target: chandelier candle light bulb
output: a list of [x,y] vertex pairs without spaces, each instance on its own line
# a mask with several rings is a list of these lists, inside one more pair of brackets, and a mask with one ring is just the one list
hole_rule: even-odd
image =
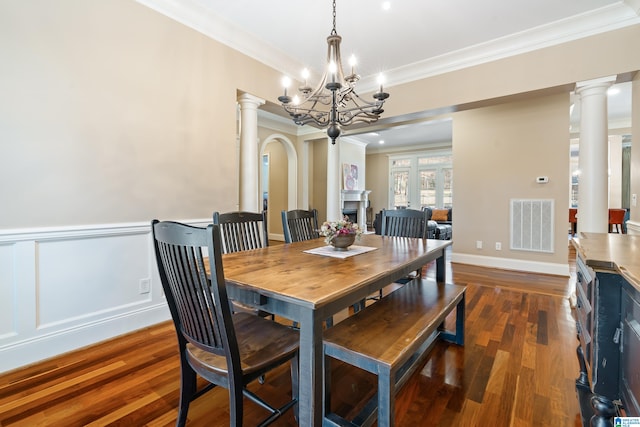
[[304,81],[304,84],[299,90],[304,93],[310,93],[312,89],[308,86],[307,81],[310,75],[309,69],[305,68],[304,68],[302,72],[302,77]]
[[282,80],[282,84],[284,88],[284,96],[287,96],[287,90],[291,83],[291,79],[287,76],[284,76]]
[[384,76],[382,73],[380,73],[377,80],[380,88],[379,91],[380,94],[384,93],[383,92]]

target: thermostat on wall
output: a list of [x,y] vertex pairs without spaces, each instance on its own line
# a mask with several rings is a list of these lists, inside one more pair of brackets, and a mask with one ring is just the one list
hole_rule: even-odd
[[546,176],[540,176],[536,178],[536,182],[539,183],[547,183],[549,182],[549,178]]

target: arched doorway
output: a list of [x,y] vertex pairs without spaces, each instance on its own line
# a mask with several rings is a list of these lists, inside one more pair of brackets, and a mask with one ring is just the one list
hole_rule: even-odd
[[271,134],[260,143],[260,196],[263,206],[268,212],[267,218],[269,235],[269,239],[283,240],[283,235],[280,216],[281,210],[291,210],[297,208],[298,156],[291,140],[282,134]]

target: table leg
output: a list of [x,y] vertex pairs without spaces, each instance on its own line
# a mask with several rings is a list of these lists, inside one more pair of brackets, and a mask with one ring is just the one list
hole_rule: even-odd
[[445,283],[446,281],[446,268],[445,251],[443,250],[441,254],[436,260],[436,278],[437,282],[441,283]]
[[313,309],[308,310],[301,310],[300,329],[300,355],[299,359],[300,365],[299,388],[299,426],[322,426],[324,414],[323,407],[323,351],[322,328],[322,320]]

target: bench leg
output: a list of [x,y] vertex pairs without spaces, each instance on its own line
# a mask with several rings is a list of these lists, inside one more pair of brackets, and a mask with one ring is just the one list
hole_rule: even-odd
[[324,415],[331,414],[331,364],[330,360],[331,358],[325,355],[324,357],[323,355],[324,373]]
[[394,425],[395,405],[395,378],[392,378],[391,372],[387,370],[384,372],[380,372],[378,376],[378,419],[377,423],[378,427],[391,427]]
[[444,331],[444,324],[440,325],[439,330],[441,330],[441,338],[447,341],[452,342],[458,345],[464,345],[464,335],[465,313],[465,294],[463,293],[461,299],[456,307],[456,327],[455,333]]

